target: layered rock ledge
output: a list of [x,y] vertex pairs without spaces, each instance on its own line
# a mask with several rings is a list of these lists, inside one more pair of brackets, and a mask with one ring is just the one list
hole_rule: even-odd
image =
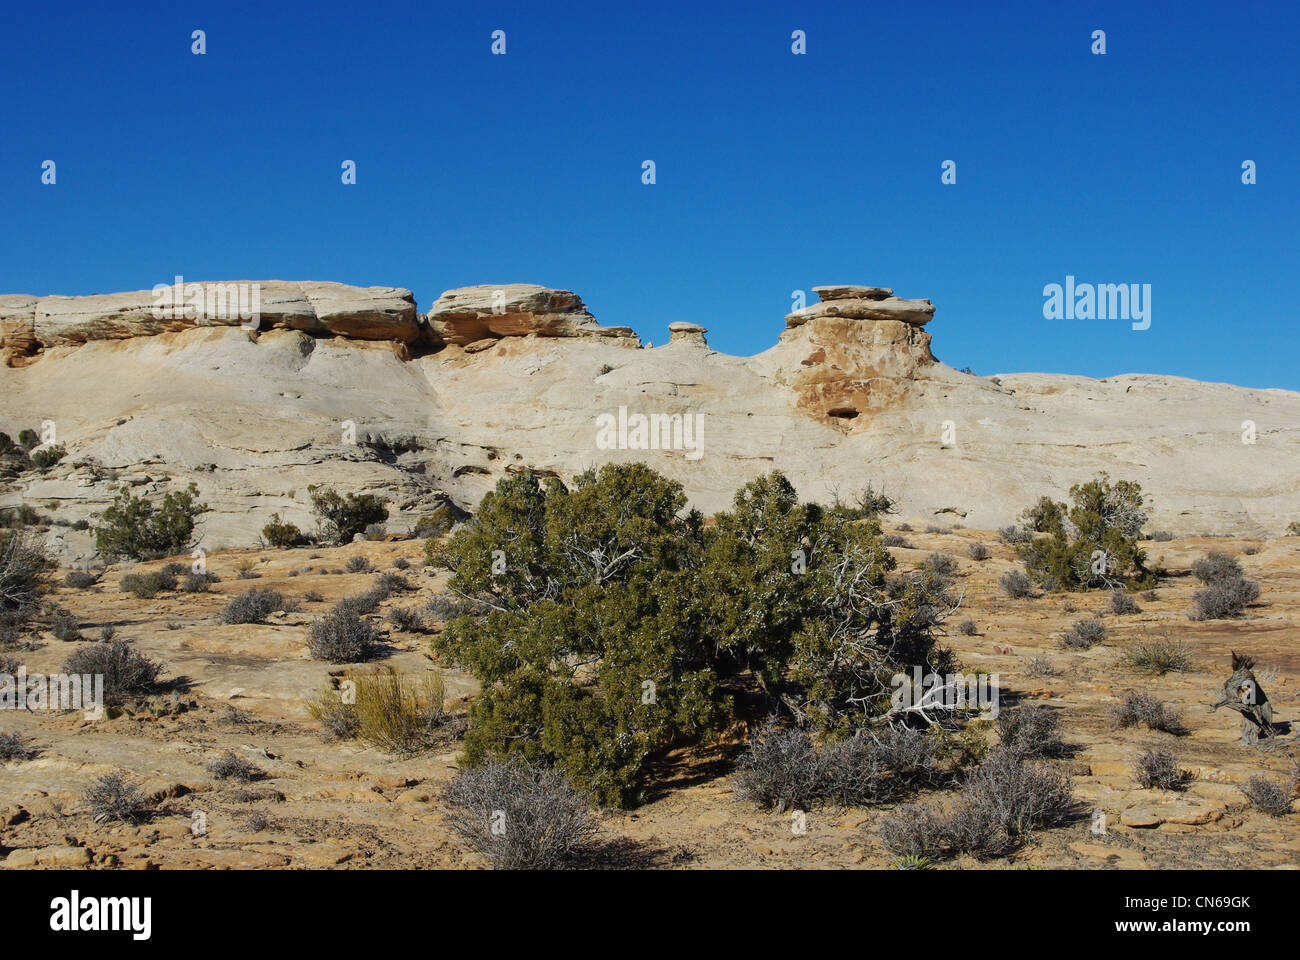
[[153,290],[83,296],[0,295],[0,346],[10,356],[31,354],[40,348],[161,334],[203,325],[254,326],[249,317],[256,315],[255,329],[288,328],[320,335],[333,335],[366,340],[390,340],[410,344],[420,339],[421,327],[411,290],[388,287],[359,287],[330,282],[290,282],[276,280],[253,282],[214,282],[161,285]]
[[811,319],[823,317],[840,317],[854,320],[899,321],[919,327],[923,326],[933,318],[935,308],[929,299],[916,300],[894,297],[891,288],[854,285],[830,285],[813,287],[821,302],[803,308],[785,316],[787,328],[799,326]]
[[601,326],[576,293],[532,284],[509,284],[485,284],[447,290],[441,294],[425,317],[430,336],[434,343],[454,344],[463,346],[487,340],[518,336],[561,337],[599,337],[626,341],[626,345],[639,347],[639,341],[632,329],[624,326]]

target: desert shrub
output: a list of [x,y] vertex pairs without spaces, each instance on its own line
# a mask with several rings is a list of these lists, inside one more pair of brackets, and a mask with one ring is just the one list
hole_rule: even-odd
[[955,849],[983,859],[1004,855],[1019,847],[1036,829],[1061,825],[1078,814],[1069,775],[1050,765],[1025,760],[1008,751],[997,751],[968,776],[963,792],[963,799],[954,810],[949,822],[949,831]]
[[66,456],[66,447],[62,444],[55,444],[34,450],[30,453],[31,462],[39,469],[44,470],[52,466]]
[[140,599],[152,599],[162,592],[175,590],[178,584],[176,577],[172,574],[164,570],[160,570],[143,574],[133,573],[124,575],[120,580],[119,587],[122,592],[129,593]]
[[1112,483],[1104,472],[1095,479],[1070,488],[1071,507],[1056,502],[1049,510],[1044,497],[1030,512],[1048,535],[1020,544],[1016,550],[1029,574],[1048,589],[1084,590],[1094,588],[1113,589],[1123,584],[1137,590],[1154,582],[1155,575],[1145,567],[1146,554],[1138,545],[1142,524],[1147,520],[1146,501],[1138,483],[1122,480]]
[[914,532],[913,527],[907,523],[900,523],[896,525],[896,530],[901,533],[907,533]]
[[390,571],[385,571],[378,576],[372,589],[383,592],[387,596],[395,593],[416,591],[417,587],[401,574]]
[[344,567],[347,572],[352,573],[359,573],[370,572],[374,569],[373,565],[369,559],[362,555],[355,555],[347,559]]
[[385,521],[389,514],[383,501],[374,495],[349,493],[342,497],[334,489],[311,486],[308,490],[312,501],[313,511],[317,518],[322,539],[338,544],[351,543],[357,534],[362,534],[368,526]]
[[1057,676],[1060,672],[1050,659],[1042,656],[1034,656],[1028,663],[1026,667],[1026,674],[1031,677],[1040,677]]
[[1147,789],[1154,788],[1169,790],[1181,789],[1192,778],[1188,772],[1179,768],[1176,759],[1169,751],[1159,749],[1142,751],[1137,755],[1134,765],[1134,775],[1140,786]]
[[40,444],[41,440],[40,436],[36,431],[29,428],[23,428],[18,435],[18,446],[28,452]]
[[0,526],[12,528],[18,528],[42,525],[42,518],[34,508],[27,504],[22,504],[14,507],[0,509]]
[[146,820],[150,813],[150,805],[140,789],[120,773],[115,772],[95,779],[82,795],[96,824],[117,821],[134,825]]
[[990,553],[987,547],[984,543],[979,542],[970,544],[968,548],[968,554],[972,560],[982,561],[988,558]]
[[33,759],[39,754],[39,750],[33,747],[30,739],[19,733],[8,733],[0,732],[0,762],[21,761]]
[[942,859],[965,853],[982,860],[1006,855],[1022,845],[1037,829],[1064,824],[1079,814],[1069,776],[1050,765],[1029,761],[1007,750],[997,750],[966,777],[960,798],[946,816],[918,805],[905,805],[881,823],[880,836],[888,850],[898,855]]
[[920,566],[921,570],[935,577],[945,581],[951,581],[956,575],[958,566],[954,557],[949,554],[941,552],[932,552]]
[[1124,662],[1133,668],[1150,671],[1162,675],[1166,673],[1188,671],[1192,669],[1192,663],[1189,646],[1186,642],[1165,637],[1145,638],[1138,641],[1125,653]]
[[1070,649],[1088,649],[1105,641],[1107,637],[1107,631],[1105,625],[1097,619],[1075,621],[1071,626],[1062,636],[1059,642],[1060,647]]
[[[479,617],[457,616],[432,640],[435,653],[475,674],[483,690],[472,706],[465,751],[469,763],[516,754],[556,764],[602,804],[631,804],[642,794],[649,759],[660,750],[716,734],[732,714],[732,692],[743,675],[758,685],[770,708],[802,715],[818,735],[845,737],[890,707],[890,676],[917,663],[945,673],[953,655],[938,645],[935,628],[956,604],[938,578],[926,571],[899,574],[875,519],[852,520],[814,504],[801,504],[790,482],[777,472],[745,484],[711,526],[687,506],[681,485],[636,462],[585,471],[569,485],[529,474],[507,476],[484,498],[474,527],[459,529],[444,546],[453,592],[490,598],[491,609]],[[792,571],[791,545],[803,544],[806,570]],[[493,562],[504,551],[505,570]]]
[[312,590],[303,595],[303,600],[306,602],[316,603],[323,602],[325,598],[319,591]]
[[102,557],[110,562],[123,557],[138,560],[184,552],[194,543],[193,534],[198,516],[209,508],[198,501],[197,485],[191,483],[185,491],[166,493],[158,506],[145,498],[133,496],[129,487],[122,486],[113,503],[103,512],[95,529],[96,548]]
[[260,623],[269,613],[288,609],[292,604],[282,594],[270,588],[253,588],[243,593],[231,598],[219,614],[219,620],[226,624],[241,624]]
[[1239,562],[1232,556],[1217,552],[1212,552],[1192,563],[1192,574],[1203,584],[1208,585],[1222,581],[1240,579],[1243,575]]
[[273,513],[269,522],[263,527],[262,534],[263,538],[270,547],[288,548],[303,542],[303,537],[301,531],[296,525],[282,521],[278,513]]
[[386,525],[382,523],[371,523],[366,526],[363,532],[363,536],[368,540],[373,541],[382,539],[386,533]]
[[1176,539],[1174,532],[1163,530],[1158,530],[1150,533],[1146,538],[1152,541],[1159,542],[1168,542]]
[[1146,693],[1129,691],[1124,701],[1112,708],[1112,716],[1117,725],[1121,727],[1135,726],[1141,724],[1154,731],[1163,731],[1179,737],[1187,732],[1179,710]]
[[309,629],[307,645],[312,656],[316,659],[336,663],[354,663],[366,661],[374,656],[379,642],[379,635],[375,627],[354,611],[346,608],[341,601],[333,610],[313,621]]
[[787,808],[808,810],[821,795],[821,764],[812,739],[807,730],[770,723],[755,736],[738,760],[733,779],[734,788],[741,797],[761,808],[775,808],[779,813]]
[[957,632],[962,635],[969,636],[977,635],[978,628],[974,620],[967,618],[959,623],[957,627]]
[[1109,608],[1112,613],[1119,615],[1132,614],[1141,612],[1136,601],[1132,595],[1122,590],[1115,589],[1110,592],[1109,601]]
[[927,534],[948,534],[950,531],[946,528],[936,525],[931,524],[926,526],[924,532]]
[[948,824],[935,812],[924,805],[911,803],[898,808],[882,820],[879,829],[880,838],[887,849],[902,857],[931,861],[945,859],[953,855]]
[[1287,535],[1294,536],[1300,536],[1300,521],[1291,521],[1286,528]]
[[60,613],[51,620],[50,632],[60,641],[71,642],[82,640],[79,621],[75,616],[69,613]]
[[495,869],[525,869],[546,870],[585,865],[597,847],[599,832],[586,796],[574,789],[560,770],[514,758],[506,761],[496,760],[459,772],[445,791],[449,826],[471,849],[487,858]]
[[911,543],[905,538],[895,534],[883,535],[881,539],[884,546],[898,548],[911,549]]
[[451,734],[459,732],[453,717],[446,711],[444,687],[440,677],[434,671],[426,671],[418,678],[404,676],[391,667],[380,667],[372,671],[356,674],[355,707],[358,722],[356,736],[380,749],[401,755],[412,755],[446,739]]
[[99,575],[88,571],[74,571],[67,573],[64,579],[65,586],[76,589],[85,589],[94,585],[99,581]]
[[896,500],[882,491],[875,490],[873,484],[868,483],[857,496],[854,506],[854,518],[876,517],[893,512],[896,506]]
[[308,699],[306,706],[309,716],[319,724],[330,740],[347,740],[355,738],[360,727],[360,719],[355,702],[344,702],[338,690],[330,687],[314,698]]
[[732,783],[740,796],[762,808],[809,810],[815,802],[830,802],[846,806],[859,806],[884,802],[922,787],[939,785],[951,777],[950,752],[943,738],[903,727],[885,727],[878,732],[831,740],[817,748],[809,731],[798,727],[782,727],[773,719],[756,734],[738,760]]
[[1034,592],[1034,586],[1032,580],[1023,572],[1019,570],[1012,570],[1003,574],[999,579],[999,587],[1011,598],[1022,598],[1031,597]]
[[228,751],[221,756],[205,764],[205,768],[215,777],[220,780],[234,780],[239,782],[246,783],[262,778],[266,773],[248,760]]
[[396,607],[389,611],[388,618],[394,629],[403,632],[409,632],[422,633],[427,628],[422,615],[417,608],[404,608]]
[[1294,782],[1280,784],[1269,778],[1259,775],[1253,775],[1242,789],[1254,808],[1271,816],[1285,816],[1291,812],[1291,797],[1294,787]]
[[400,571],[404,571],[411,566],[410,562],[403,557],[398,557],[394,558],[392,565],[394,568]]
[[351,615],[362,616],[375,613],[379,608],[383,601],[387,600],[390,594],[381,583],[377,582],[364,592],[340,599],[335,608]]
[[419,538],[435,538],[443,536],[451,530],[454,523],[454,515],[449,505],[444,504],[437,507],[430,512],[419,517],[413,529],[413,534]]
[[41,593],[45,590],[45,573],[54,567],[54,563],[46,552],[44,540],[36,533],[21,529],[0,532],[0,613],[7,615],[13,623],[25,621],[39,606]]
[[1193,608],[1188,617],[1196,621],[1236,618],[1244,614],[1246,606],[1258,599],[1260,591],[1258,583],[1239,576],[1214,580],[1209,585],[1193,594]]
[[1056,757],[1066,753],[1066,745],[1060,734],[1060,714],[1048,707],[1036,706],[1000,710],[997,720],[1002,748],[1018,757]]
[[126,640],[112,640],[76,650],[65,659],[62,670],[65,674],[102,674],[104,678],[104,697],[107,704],[115,704],[155,692],[159,675],[165,665],[134,650]]
[[210,572],[198,572],[191,569],[187,571],[179,586],[181,590],[188,593],[208,592],[211,584],[219,581],[220,577]]
[[1036,504],[1026,509],[1021,515],[1030,531],[1037,533],[1055,534],[1063,529],[1066,518],[1064,505],[1053,500],[1047,496],[1042,496]]
[[999,528],[998,533],[1000,539],[1005,543],[1009,545],[1016,545],[1028,542],[1033,539],[1032,533],[1021,528],[1015,525],[1008,525]]
[[459,596],[447,593],[436,594],[427,601],[424,608],[430,617],[445,622],[461,616],[483,616],[492,608],[486,603],[476,599]]

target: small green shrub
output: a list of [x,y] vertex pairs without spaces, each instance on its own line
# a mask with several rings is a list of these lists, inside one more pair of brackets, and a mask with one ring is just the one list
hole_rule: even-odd
[[63,444],[55,444],[39,449],[33,450],[30,454],[30,458],[33,464],[41,470],[45,470],[52,466],[66,456],[66,450]]
[[1128,666],[1162,675],[1169,672],[1180,672],[1192,670],[1190,647],[1186,642],[1165,637],[1140,639],[1125,653],[1124,661]]
[[273,513],[269,522],[263,527],[262,536],[269,546],[279,548],[288,548],[303,542],[303,537],[299,528],[292,523],[282,522],[278,513]]
[[178,584],[177,577],[165,570],[161,570],[143,574],[125,574],[120,581],[120,591],[131,594],[140,599],[152,599],[162,592],[175,590]]
[[197,500],[198,488],[192,482],[185,491],[166,493],[157,506],[143,497],[133,497],[129,487],[123,486],[112,504],[103,513],[95,530],[96,549],[104,559],[111,562],[123,557],[140,560],[186,552],[194,542],[193,535],[198,516],[209,508]]
[[412,533],[419,538],[435,538],[443,536],[449,532],[454,524],[454,517],[451,507],[446,504],[442,504],[430,512],[421,516],[417,521]]
[[331,488],[320,488],[313,486],[308,488],[314,512],[317,517],[322,537],[328,541],[338,544],[351,543],[357,534],[362,534],[370,524],[381,523],[387,519],[388,511],[382,500],[371,494],[360,495],[352,493],[341,496]]

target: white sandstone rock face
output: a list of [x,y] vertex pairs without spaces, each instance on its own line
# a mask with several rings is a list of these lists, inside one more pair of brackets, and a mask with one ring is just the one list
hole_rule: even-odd
[[[471,510],[505,473],[534,469],[568,478],[607,462],[642,461],[682,483],[692,503],[707,513],[728,508],[737,486],[774,468],[786,472],[804,499],[849,498],[869,482],[899,499],[901,516],[991,529],[1007,523],[1042,494],[1063,498],[1071,485],[1102,471],[1140,482],[1155,504],[1149,528],[1188,533],[1278,534],[1296,517],[1295,477],[1300,474],[1300,392],[1249,389],[1155,375],[1122,375],[1101,380],[1046,374],[1006,374],[991,379],[960,373],[933,358],[930,333],[911,322],[821,315],[784,330],[775,346],[753,357],[733,357],[703,347],[703,327],[677,320],[668,345],[642,350],[630,336],[492,333],[405,360],[389,343],[273,327],[254,338],[231,326],[192,327],[149,335],[52,344],[0,371],[0,429],[12,435],[51,419],[69,455],[43,474],[30,473],[0,493],[0,507],[24,501],[69,521],[100,513],[122,481],[151,494],[195,482],[211,508],[199,530],[206,548],[252,545],[272,512],[310,530],[309,484],[380,494],[390,500],[389,531],[403,531],[446,497]],[[599,417],[641,417],[692,424],[698,459],[666,430],[663,443],[639,444],[632,429],[617,444],[600,443]],[[368,297],[352,292],[311,310],[313,317],[372,315]],[[60,554],[71,561],[92,556],[89,535],[61,526],[54,529]],[[579,300],[554,301],[541,292],[526,311],[536,316],[583,313]],[[22,320],[35,298],[0,297],[0,321]],[[1240,424],[1249,418],[1259,426],[1256,444],[1242,444]]]
[[414,343],[422,332],[411,291],[388,287],[364,288],[329,282],[287,282],[274,280],[217,282],[171,285],[158,293],[152,290],[84,296],[0,297],[0,329],[6,349],[28,354],[35,348],[157,335],[198,326],[238,326],[249,321],[255,303],[258,329],[289,328],[324,335]]
[[529,284],[486,284],[444,291],[427,314],[426,321],[436,342],[464,345],[491,338],[533,335],[544,337],[606,337],[627,340],[629,345],[637,345],[635,333],[629,327],[609,327],[598,324],[576,293]]

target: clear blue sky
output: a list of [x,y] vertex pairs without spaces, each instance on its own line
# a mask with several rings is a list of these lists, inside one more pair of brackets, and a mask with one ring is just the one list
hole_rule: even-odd
[[[775,343],[793,291],[824,283],[872,283],[935,301],[934,350],[943,361],[980,372],[1158,373],[1300,390],[1296,285],[1300,275],[1300,13],[1295,3],[1118,2],[692,3],[171,3],[71,3],[6,5],[3,76],[4,148],[0,153],[0,292],[79,294],[151,287],[180,273],[191,280],[322,279],[411,287],[423,310],[443,289],[477,283],[534,282],[578,291],[602,323],[629,325],[658,344],[671,320],[703,322],[716,349],[749,355]],[[1122,320],[1043,320],[1043,287],[1070,274],[1083,282],[1152,284],[1152,328],[1138,333]],[[191,55],[191,30],[206,30],[207,55]],[[57,161],[57,185],[41,185],[41,161]],[[506,30],[507,55],[490,54],[492,30]],[[1090,54],[1092,30],[1106,30],[1107,55]],[[807,55],[791,54],[792,30],[807,31]],[[940,184],[941,163],[957,161],[957,185]],[[342,161],[357,162],[357,185],[340,184]],[[1241,184],[1241,161],[1256,161],[1258,184]],[[644,159],[657,163],[657,184],[640,183]]]

